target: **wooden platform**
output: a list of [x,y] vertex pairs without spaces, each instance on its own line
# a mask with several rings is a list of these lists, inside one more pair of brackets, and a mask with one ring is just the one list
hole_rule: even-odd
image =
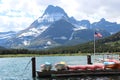
[[82,71],[80,70],[77,70],[73,71],[45,71],[43,72],[37,71],[37,74],[39,78],[50,77],[71,77],[84,76],[105,76],[116,75],[120,75],[120,70],[93,70],[95,71],[89,70]]

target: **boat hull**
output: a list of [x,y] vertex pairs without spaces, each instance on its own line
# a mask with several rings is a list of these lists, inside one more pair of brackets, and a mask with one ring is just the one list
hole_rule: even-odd
[[75,77],[80,76],[78,77],[83,76],[104,76],[109,75],[107,76],[114,75],[120,75],[120,70],[93,70],[95,71],[87,70],[84,71],[80,70],[71,71],[67,70],[69,71],[47,71],[43,72],[37,71],[37,74],[39,78],[41,78],[45,77],[43,78],[48,77]]

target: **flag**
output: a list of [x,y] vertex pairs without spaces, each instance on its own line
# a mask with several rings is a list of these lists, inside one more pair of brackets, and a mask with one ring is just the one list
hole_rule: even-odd
[[98,32],[95,32],[94,37],[96,37],[101,38],[102,36],[102,34]]

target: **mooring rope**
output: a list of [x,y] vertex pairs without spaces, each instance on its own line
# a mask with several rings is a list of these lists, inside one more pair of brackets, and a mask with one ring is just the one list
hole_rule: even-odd
[[25,72],[27,69],[27,68],[31,62],[31,58],[25,67],[22,74],[19,76],[23,76]]

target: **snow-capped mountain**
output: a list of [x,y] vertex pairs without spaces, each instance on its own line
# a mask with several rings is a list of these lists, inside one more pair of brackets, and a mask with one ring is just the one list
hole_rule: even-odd
[[16,32],[11,31],[9,32],[0,32],[0,40],[4,39],[8,39],[13,37],[14,35],[15,37]]
[[10,31],[8,32],[0,32],[0,46],[5,46],[5,43],[14,37],[15,37],[16,33],[17,32]]
[[75,28],[82,29],[90,29],[91,27],[91,25],[89,21],[88,20],[84,20],[78,21],[73,17],[70,17],[69,20],[70,24],[71,23],[75,26],[77,27]]
[[49,5],[42,16],[40,17],[31,24],[30,27],[29,27],[21,32],[19,35],[19,37],[32,36],[36,37],[46,30],[50,25],[56,21],[61,20],[59,19],[63,19],[67,20],[68,18],[68,16],[63,9],[57,6],[55,6]]
[[38,37],[40,35],[50,26],[56,21],[60,20],[61,19],[65,19],[66,20],[70,18],[68,16],[63,9],[57,6],[55,6],[49,5],[46,9],[43,15],[36,20],[26,29],[19,32],[16,37],[11,40],[12,45],[9,45],[9,46],[14,48],[14,45],[17,49],[18,48],[31,45],[31,41]]
[[58,20],[63,19],[67,20],[69,17],[68,16],[63,9],[57,6],[55,6],[49,5],[42,16],[38,18],[38,22],[53,22]]
[[[49,5],[46,9],[42,16],[35,20],[28,28],[17,33],[13,36],[9,37],[11,38],[6,38],[6,42],[5,40],[4,44],[0,43],[1,46],[1,44],[5,47],[16,48],[20,48],[37,49],[42,49],[47,48],[64,45],[73,45],[83,43],[90,41],[91,41],[95,38],[93,38],[94,32],[95,30],[100,32],[103,36],[103,37],[110,36],[110,33],[114,33],[118,31],[120,31],[120,25],[116,23],[107,22],[104,18],[104,21],[103,19],[98,22],[96,22],[92,24],[88,21],[90,20],[83,20],[79,21],[77,20],[73,17],[69,17],[65,11],[61,8],[57,6],[55,6]],[[110,26],[111,24],[112,26],[112,27]],[[115,26],[116,28],[113,27]],[[116,29],[118,30],[115,30]]]
[[50,25],[52,26],[48,26],[50,27],[45,30],[47,31],[45,31],[40,35],[36,38],[37,40],[42,38],[43,39],[48,39],[46,38],[51,39],[56,42],[60,44],[62,44],[69,40],[70,37],[73,31],[74,27],[72,24],[63,19],[61,19],[57,21],[54,23]]

